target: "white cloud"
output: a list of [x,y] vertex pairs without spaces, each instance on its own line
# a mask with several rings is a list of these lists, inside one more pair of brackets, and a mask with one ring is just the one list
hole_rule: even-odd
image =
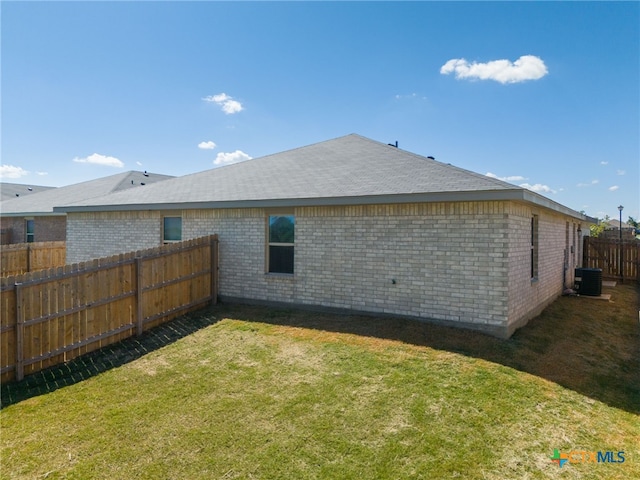
[[124,163],[117,158],[103,155],[96,153],[93,154],[88,156],[89,157],[81,158],[77,157],[73,159],[74,162],[81,163],[85,163],[94,164],[113,167],[120,168],[124,167]]
[[226,153],[222,152],[217,154],[216,159],[213,161],[214,165],[227,165],[236,163],[251,159],[252,157],[243,152],[237,149],[235,152]]
[[138,166],[142,166],[143,165],[140,161],[136,161],[136,163]]
[[603,165],[608,165],[609,162],[607,161],[601,161],[600,164]]
[[35,171],[36,175],[40,176],[44,176],[48,175],[48,172],[40,171]]
[[541,184],[537,184],[531,185],[527,183],[522,183],[524,184],[520,184],[520,187],[528,189],[535,192],[554,193],[555,195],[556,191],[550,188],[549,186]]
[[209,150],[215,149],[216,145],[213,141],[207,141],[205,142],[201,142],[198,144],[198,148],[200,149]]
[[396,94],[395,97],[396,100],[411,99],[427,100],[427,96],[418,95],[417,93],[414,93],[410,94],[404,94],[406,95],[400,94]]
[[599,180],[595,179],[588,183],[579,183],[575,186],[580,187],[589,187],[595,185],[599,183]]
[[29,171],[24,170],[22,167],[18,167],[11,165],[0,165],[0,178],[11,178],[15,179],[29,174]]
[[626,175],[626,171],[624,170],[617,170],[617,175],[622,176]]
[[440,69],[440,73],[445,75],[455,73],[456,79],[470,79],[493,80],[503,84],[510,83],[516,83],[531,80],[536,80],[545,76],[549,72],[543,61],[539,57],[531,55],[524,55],[514,62],[505,59],[490,61],[486,63],[468,62],[465,58],[457,59],[452,59],[446,62]]
[[526,178],[518,175],[514,176],[512,176],[500,177],[488,171],[485,175],[488,177],[508,182],[526,180]]
[[615,191],[619,189],[619,186],[615,185],[610,187],[607,189],[610,191]]
[[225,93],[204,97],[202,100],[206,102],[213,103],[221,107],[223,111],[227,114],[234,114],[239,112],[243,110],[243,107],[241,103],[235,100],[230,96]]

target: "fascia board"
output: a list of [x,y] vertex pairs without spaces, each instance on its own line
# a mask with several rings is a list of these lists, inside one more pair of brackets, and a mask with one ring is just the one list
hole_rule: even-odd
[[28,212],[30,211],[22,212],[4,212],[0,211],[0,217],[48,217],[65,216],[65,213],[61,212],[52,211],[44,212]]

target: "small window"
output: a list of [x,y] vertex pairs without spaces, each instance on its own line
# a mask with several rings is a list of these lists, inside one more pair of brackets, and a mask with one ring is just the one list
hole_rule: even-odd
[[294,249],[295,227],[295,219],[293,215],[268,215],[268,258],[267,260],[269,273],[277,273],[294,274]]
[[574,222],[572,225],[572,238],[571,255],[571,259],[572,265],[576,265],[577,248],[576,239],[576,225]]
[[538,276],[538,239],[539,235],[538,230],[538,215],[533,215],[531,219],[531,280],[537,280]]
[[178,242],[182,240],[182,221],[181,217],[163,217],[163,243],[167,243]]
[[35,228],[34,219],[27,219],[26,222],[26,242],[29,243],[33,243],[35,240],[35,234],[34,232]]

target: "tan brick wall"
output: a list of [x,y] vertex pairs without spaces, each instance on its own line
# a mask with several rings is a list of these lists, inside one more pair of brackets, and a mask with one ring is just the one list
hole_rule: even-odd
[[[509,258],[509,331],[512,331],[540,313],[542,309],[562,294],[565,287],[573,287],[574,269],[580,264],[577,228],[580,224],[576,219],[526,205],[512,203],[509,218],[510,243]],[[531,278],[531,236],[530,229],[532,215],[538,215],[538,243],[539,247],[538,260],[538,275],[536,279]],[[567,221],[568,223],[568,244],[567,241]]]
[[[218,233],[220,241],[220,294],[224,297],[277,302],[426,318],[465,325],[503,335],[525,322],[538,307],[562,292],[565,217],[540,212],[540,273],[538,281],[532,283],[529,275],[530,207],[507,202],[438,203],[335,207],[295,207],[295,272],[294,276],[265,274],[266,209],[187,210],[170,213],[183,217],[183,239]],[[68,219],[68,258],[73,262],[159,245],[163,212],[70,213]]]
[[344,208],[303,208],[298,211],[300,238],[296,240],[296,253],[305,260],[296,265],[304,287],[299,290],[298,303],[312,304],[321,300],[323,306],[347,308],[372,312],[424,317],[446,321],[482,325],[500,326],[506,322],[506,305],[503,300],[507,292],[506,224],[503,204],[447,203],[350,207]]
[[112,255],[118,253],[126,252],[155,247],[161,244],[162,217],[160,212],[140,211],[132,212],[112,212],[78,213],[67,214],[67,262],[73,263]]

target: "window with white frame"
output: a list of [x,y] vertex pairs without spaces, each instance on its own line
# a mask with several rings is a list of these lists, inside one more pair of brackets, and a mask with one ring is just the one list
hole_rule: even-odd
[[182,240],[182,218],[174,216],[164,216],[163,219],[163,243],[167,244],[168,243],[178,242]]
[[291,214],[268,214],[267,233],[267,272],[271,273],[294,274],[294,252],[295,230],[295,217]]
[[33,243],[35,240],[35,223],[34,219],[27,219],[26,222],[26,242],[29,243]]

